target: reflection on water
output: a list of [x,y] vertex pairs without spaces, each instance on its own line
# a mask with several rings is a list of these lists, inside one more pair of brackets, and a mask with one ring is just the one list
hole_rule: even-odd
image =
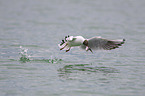
[[95,66],[97,67],[91,66],[91,64],[75,64],[73,65],[66,65],[62,68],[59,68],[58,70],[60,78],[61,77],[68,77],[68,76],[72,74],[70,73],[73,73],[84,72],[88,74],[93,73],[107,73],[105,74],[110,73],[118,73],[118,70],[115,69],[110,67],[105,67],[101,66],[103,67],[99,67]]

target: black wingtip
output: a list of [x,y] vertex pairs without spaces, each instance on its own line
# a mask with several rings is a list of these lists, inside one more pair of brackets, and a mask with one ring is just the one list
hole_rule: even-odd
[[65,36],[65,41],[68,41],[66,40],[67,36]]
[[124,38],[123,41],[122,40],[121,44],[124,44],[126,40]]

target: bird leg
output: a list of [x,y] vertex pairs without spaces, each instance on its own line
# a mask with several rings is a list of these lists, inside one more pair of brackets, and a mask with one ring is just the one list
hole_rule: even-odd
[[59,50],[63,50],[68,44],[67,42],[66,45],[62,48]]
[[92,49],[90,47],[89,50],[93,53]]
[[93,52],[90,47],[86,46],[86,51],[90,50],[92,52],[93,54]]

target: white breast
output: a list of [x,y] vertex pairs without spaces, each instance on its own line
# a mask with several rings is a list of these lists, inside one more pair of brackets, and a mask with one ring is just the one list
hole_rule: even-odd
[[81,36],[77,36],[73,38],[77,38],[73,40],[74,41],[69,42],[69,46],[71,47],[74,46],[78,46],[82,45],[85,39]]

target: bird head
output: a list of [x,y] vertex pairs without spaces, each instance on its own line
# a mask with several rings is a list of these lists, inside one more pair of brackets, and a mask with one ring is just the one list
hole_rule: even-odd
[[86,46],[88,46],[88,40],[84,40],[83,44]]
[[84,40],[83,44],[86,46],[86,51],[90,50],[92,52],[93,54],[93,52],[89,46],[88,45],[88,40]]

